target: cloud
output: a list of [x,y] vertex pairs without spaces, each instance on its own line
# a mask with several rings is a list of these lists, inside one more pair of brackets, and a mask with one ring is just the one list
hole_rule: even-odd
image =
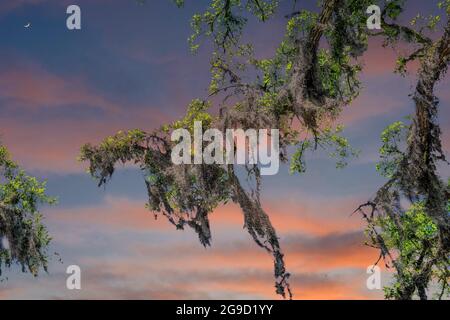
[[3,287],[2,289],[2,285],[0,282],[0,299],[2,300],[6,299],[10,299],[15,296],[17,296],[24,293],[24,290],[20,288],[14,287],[16,288],[9,288]]
[[[151,212],[144,208],[143,202],[107,197],[104,205],[95,207],[58,210],[48,216],[50,221],[58,226],[56,230],[63,230],[61,235],[55,235],[56,240],[64,242],[65,226],[71,226],[70,232],[83,233],[79,236],[93,249],[89,243],[93,233],[101,232],[106,235],[113,236],[119,233],[131,234],[123,239],[129,239],[134,255],[158,258],[159,268],[170,268],[173,264],[173,260],[183,260],[184,269],[197,269],[199,263],[206,267],[218,266],[231,268],[240,266],[255,269],[271,270],[271,257],[254,243],[245,230],[242,230],[242,220],[240,210],[235,206],[229,206],[216,210],[211,216],[211,226],[213,233],[213,246],[206,251],[200,245],[193,230],[177,231],[163,216],[155,221]],[[364,237],[360,220],[355,217],[346,224],[339,223],[339,218],[328,222],[329,226],[320,230],[316,228],[309,229],[302,223],[309,212],[297,212],[298,217],[294,218],[287,215],[278,214],[268,211],[280,237],[281,244],[285,251],[288,263],[296,271],[330,270],[334,268],[364,268],[375,261],[377,257],[377,251],[364,246]],[[152,241],[156,240],[159,244],[148,243],[140,238],[131,239],[138,233],[153,234]],[[313,225],[323,224],[322,216],[308,218]],[[107,248],[108,244],[97,244]],[[338,223],[333,227],[334,220]],[[280,221],[287,221],[283,225]]]
[[[294,275],[305,272],[331,272],[335,269],[354,268],[365,272],[367,267],[375,262],[378,256],[377,251],[364,245],[364,237],[361,230],[356,235],[344,233],[338,236],[334,235],[329,236],[308,238],[300,236],[295,236],[286,237],[281,234],[281,244],[284,251],[288,270]],[[242,268],[254,270],[264,270],[268,272],[272,270],[271,256],[252,242],[250,238],[242,240],[231,240],[225,241],[223,237],[219,238],[216,237],[211,248],[203,251],[199,244],[191,243],[174,243],[165,247],[164,255],[159,252],[158,246],[143,244],[135,246],[136,254],[144,256],[158,257],[158,263],[160,268],[171,268],[174,260],[183,261],[183,269],[188,270],[227,268],[231,270]]]
[[406,96],[402,99],[385,93],[384,88],[381,92],[375,89],[372,91],[365,91],[355,100],[353,104],[344,109],[341,119],[342,123],[351,128],[360,123],[376,117],[389,115],[400,110],[405,107],[408,103],[405,104],[405,98],[407,98],[408,92],[404,92]]
[[[178,231],[162,216],[156,220],[144,206],[146,200],[133,200],[123,197],[107,196],[101,204],[68,208],[61,206],[45,211],[46,221],[54,238],[53,244],[62,255],[65,264],[51,263],[50,274],[34,279],[13,273],[7,289],[0,288],[0,298],[12,298],[159,299],[211,299],[279,298],[274,294],[272,257],[256,245],[243,227],[242,212],[238,206],[232,204],[218,208],[211,215],[213,243],[211,248],[203,248],[192,230]],[[175,113],[182,110],[197,86],[203,88],[202,74],[208,75],[207,65],[202,73],[198,69],[205,57],[186,59],[173,51],[158,48],[159,55],[152,52],[147,56],[145,52],[155,47],[155,39],[146,34],[146,38],[119,44],[115,53],[122,58],[114,61],[122,62],[123,55],[142,66],[156,66],[162,70],[148,69],[156,81],[170,84],[170,103],[163,107],[119,103],[112,93],[99,90],[86,79],[77,75],[57,74],[37,64],[21,63],[0,67],[0,104],[6,116],[0,117],[0,128],[3,142],[7,144],[15,158],[28,169],[56,172],[63,174],[82,171],[83,166],[75,161],[80,146],[86,142],[95,143],[121,129],[141,128],[147,130],[169,121],[167,109]],[[383,293],[364,291],[366,267],[377,259],[377,251],[364,246],[363,225],[358,216],[348,217],[360,200],[351,197],[338,199],[319,195],[314,197],[283,189],[285,197],[266,201],[264,206],[278,232],[288,268],[295,297],[299,299],[312,299],[375,298]],[[344,112],[344,122],[352,124],[391,114],[401,109],[408,96],[399,94],[399,88],[391,76],[396,56],[383,49],[370,50],[365,58],[366,66],[363,77],[371,81],[376,78],[381,82],[388,80],[377,88],[373,87]],[[82,268],[83,290],[76,292],[65,290],[65,267],[69,264],[79,264]],[[0,3],[0,13],[28,4],[42,2],[38,0],[22,0],[11,5]],[[101,44],[109,50],[115,48],[110,37]],[[111,36],[110,23],[102,23],[105,33]],[[384,91],[387,83],[393,86],[395,92],[388,94]],[[127,46],[132,43],[149,45]],[[272,188],[280,189],[275,183]]]
[[26,68],[17,66],[13,68],[0,70],[0,99],[3,99],[2,106],[3,109],[22,109],[27,112],[32,111],[41,111],[45,108],[60,108],[64,106],[69,106],[78,110],[86,107],[99,109],[106,112],[117,112],[122,107],[94,92],[85,85],[83,80],[72,77],[62,77],[51,73],[39,66],[35,65],[30,65]]
[[0,135],[2,143],[6,145],[15,159],[28,170],[35,170],[46,172],[66,173],[83,172],[86,164],[80,164],[77,160],[81,146],[86,143],[97,143],[108,136],[116,133],[120,130],[136,129],[138,128],[149,131],[157,127],[167,119],[162,113],[149,108],[148,110],[141,109],[128,116],[123,113],[116,115],[110,114],[100,119],[86,119],[82,120],[66,118],[58,119],[42,119],[42,121],[34,121],[27,119],[20,119],[5,117],[0,118]]
[[140,128],[144,130],[150,130],[159,126],[169,120],[163,109],[148,105],[120,104],[102,94],[96,90],[80,77],[62,76],[50,72],[37,64],[13,63],[11,67],[0,68],[0,111],[5,115],[0,117],[0,136],[3,143],[7,144],[16,160],[30,170],[37,170],[55,172],[79,172],[83,169],[76,160],[81,145],[88,142],[94,143],[121,130]]
[[[301,203],[287,199],[281,199],[268,201],[263,205],[277,231],[282,234],[300,233],[312,236],[324,236],[330,234],[360,230],[363,222],[356,216],[349,215],[354,209],[358,200],[353,198],[345,199],[329,200],[327,204],[316,205],[318,199],[310,200],[305,196],[298,199],[305,199]],[[105,227],[112,230],[131,230],[135,231],[146,230],[175,229],[160,213],[155,221],[154,214],[145,208],[145,200],[133,200],[123,197],[107,195],[99,205],[70,208],[54,208],[49,215],[54,222],[72,224],[77,223],[95,225],[99,227]],[[222,228],[240,230],[244,224],[243,215],[239,206],[235,204],[228,204],[217,207],[210,215],[211,227],[214,230]],[[187,232],[193,231],[187,228]]]
[[[25,279],[20,279],[13,284],[17,287],[2,290],[2,298],[11,299],[22,297],[29,299],[281,299],[274,292],[273,285],[273,276],[271,270],[255,270],[243,268],[228,268],[206,269],[201,267],[196,270],[186,270],[182,268],[159,268],[149,261],[145,264],[145,269],[138,267],[142,264],[119,260],[106,262],[97,262],[82,268],[82,291],[70,291],[65,289],[65,273],[61,271],[52,275],[34,279],[34,285],[29,285],[26,292],[18,288],[18,284],[24,284]],[[316,273],[300,273],[290,280],[294,290],[294,299],[343,299],[376,298],[377,294],[366,292],[360,288],[365,285],[364,275],[353,276],[350,270],[343,270],[334,274]]]
[[62,225],[84,225],[95,226],[96,229],[104,229],[117,232],[118,231],[124,232],[128,230],[133,232],[159,230],[165,230],[174,229],[164,217],[155,218],[154,214],[145,207],[145,201],[130,200],[125,198],[107,196],[103,203],[94,206],[60,209],[53,208],[49,215],[52,221]]
[[[395,48],[387,47],[383,47],[383,41],[380,39],[371,39],[369,42],[369,47],[362,59],[363,63],[362,75],[373,78],[393,73],[396,67],[396,62],[399,56],[406,56],[415,50],[413,50],[404,44],[400,44]],[[408,72],[413,75],[418,69],[418,62],[412,62],[408,64]]]

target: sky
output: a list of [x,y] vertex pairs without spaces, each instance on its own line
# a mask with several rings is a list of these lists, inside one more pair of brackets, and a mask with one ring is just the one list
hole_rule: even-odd
[[[142,174],[135,168],[126,166],[118,170],[106,187],[98,188],[96,183],[86,172],[86,164],[77,162],[80,146],[88,142],[95,143],[119,130],[139,128],[148,131],[182,116],[188,103],[195,98],[204,98],[208,95],[210,46],[206,43],[196,55],[191,54],[186,40],[190,34],[189,20],[191,15],[204,9],[206,1],[190,1],[180,10],[170,0],[150,0],[143,6],[132,0],[9,0],[0,2],[0,139],[10,150],[15,160],[31,174],[48,181],[48,194],[58,197],[58,206],[41,208],[53,239],[49,252],[60,254],[51,258],[48,274],[42,273],[36,278],[14,267],[6,272],[0,285],[0,299],[275,299],[272,257],[255,244],[243,226],[243,217],[238,206],[231,204],[220,207],[211,214],[212,246],[205,249],[191,230],[178,231],[162,217],[157,219],[145,208],[146,192]],[[392,73],[397,54],[391,49],[382,47],[378,40],[371,40],[364,61],[362,93],[353,104],[345,109],[339,121],[346,126],[344,133],[361,154],[344,169],[336,170],[334,161],[323,151],[312,155],[307,163],[307,172],[302,175],[289,175],[287,166],[282,166],[278,175],[264,178],[262,201],[280,237],[295,299],[379,299],[383,297],[382,290],[367,290],[367,268],[378,259],[378,251],[364,245],[364,224],[359,216],[351,214],[358,205],[368,200],[385,181],[375,170],[380,134],[384,127],[411,114],[415,108],[409,96],[413,90],[415,69],[405,78]],[[286,7],[282,5],[279,15],[266,24],[250,23],[245,36],[253,41],[259,55],[270,57],[284,32]],[[436,92],[440,99],[444,149],[448,152],[450,139],[449,80],[443,79]],[[70,4],[80,5],[82,17],[82,30],[70,31],[66,28],[66,7]],[[66,289],[66,268],[70,265],[80,265],[82,290]],[[407,14],[435,12],[436,1],[409,1]],[[390,283],[390,271],[382,270],[382,285]],[[316,1],[299,1],[304,8],[313,8]],[[449,168],[442,168],[443,174],[449,176]]]

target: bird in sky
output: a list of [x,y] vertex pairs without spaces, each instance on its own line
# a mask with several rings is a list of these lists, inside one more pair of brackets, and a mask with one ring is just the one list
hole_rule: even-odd
[[31,27],[31,23],[29,22],[25,25],[23,26],[26,28],[27,28]]

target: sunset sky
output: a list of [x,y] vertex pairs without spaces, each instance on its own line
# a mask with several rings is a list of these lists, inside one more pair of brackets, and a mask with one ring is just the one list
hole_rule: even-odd
[[[170,0],[148,0],[144,6],[132,0],[1,0],[0,8],[0,139],[10,150],[14,158],[31,174],[48,181],[48,193],[59,198],[59,205],[41,209],[53,240],[49,252],[59,252],[63,262],[53,255],[48,272],[34,278],[15,267],[3,274],[7,281],[0,282],[0,299],[263,299],[280,298],[275,295],[272,257],[255,244],[243,226],[243,216],[236,204],[220,207],[211,216],[212,246],[205,249],[191,230],[178,231],[162,217],[155,220],[152,213],[145,209],[146,193],[144,181],[138,169],[127,167],[118,170],[106,187],[98,188],[96,183],[86,172],[86,164],[76,162],[80,146],[88,142],[95,143],[119,130],[139,128],[148,131],[182,116],[188,103],[195,98],[204,98],[208,95],[210,46],[206,43],[195,56],[190,54],[186,40],[191,33],[189,22],[191,15],[202,10],[207,1],[188,0],[184,9],[178,9]],[[364,246],[363,222],[358,215],[350,216],[356,207],[369,199],[384,181],[375,170],[380,134],[383,128],[413,112],[414,106],[408,95],[413,91],[414,71],[406,79],[392,73],[397,54],[390,48],[382,48],[380,40],[372,39],[364,59],[363,90],[355,103],[344,111],[340,120],[346,127],[344,133],[354,147],[362,151],[358,159],[353,159],[345,169],[337,170],[325,151],[309,156],[306,174],[289,175],[287,166],[281,167],[278,175],[264,178],[262,202],[279,234],[295,299],[378,299],[384,297],[381,290],[370,291],[366,288],[367,268],[378,259],[378,251]],[[266,24],[251,22],[244,36],[252,40],[260,57],[270,57],[283,34],[290,6],[282,5],[278,14]],[[441,101],[440,121],[443,131],[443,143],[447,153],[450,146],[450,82],[447,78],[439,84],[437,94]],[[82,12],[82,31],[69,31],[66,27],[66,6],[78,3]],[[428,1],[408,1],[406,16],[435,13],[438,0]],[[66,290],[66,267],[73,264],[80,265],[82,273],[82,290]],[[315,8],[316,0],[297,1],[302,8]],[[390,282],[388,272],[382,272],[382,284]],[[449,177],[449,168],[442,168],[444,176]],[[30,21],[31,28],[23,28]]]

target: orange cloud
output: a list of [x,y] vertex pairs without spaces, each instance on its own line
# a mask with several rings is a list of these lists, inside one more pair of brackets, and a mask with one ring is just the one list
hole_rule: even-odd
[[[103,205],[84,208],[63,209],[53,208],[46,219],[53,230],[54,242],[67,248],[64,252],[79,251],[88,245],[92,254],[68,257],[83,269],[83,290],[78,293],[69,293],[61,288],[58,274],[51,277],[45,287],[48,292],[52,292],[51,298],[110,299],[208,299],[221,298],[248,299],[279,299],[274,292],[273,265],[272,256],[257,246],[242,227],[242,216],[235,204],[212,213],[213,244],[210,248],[203,248],[197,240],[192,230],[178,231],[162,217],[155,221],[151,213],[145,209],[142,202],[107,196]],[[304,227],[302,217],[312,215],[309,219],[313,225],[323,224],[323,217],[333,214],[317,212],[314,207],[305,205],[290,217],[282,211],[277,214],[271,210],[280,206],[277,202],[267,204],[268,212],[276,225],[285,256],[287,268],[291,275],[290,282],[296,299],[352,299],[381,298],[381,291],[371,292],[365,291],[366,268],[377,259],[377,251],[363,245],[363,235],[357,225],[333,225],[333,218],[328,223],[329,227],[322,229]],[[353,201],[330,201],[329,207],[335,206],[344,211]],[[286,211],[296,206],[286,201]],[[146,232],[155,234],[150,238],[142,237]],[[42,298],[42,292],[28,293]],[[112,252],[107,254],[94,254],[105,250]],[[102,234],[102,241],[98,241],[98,234]],[[348,220],[360,220],[356,216]],[[55,266],[63,270],[65,266]],[[5,298],[12,297],[7,293]]]
[[[245,264],[240,263],[241,255],[228,258],[236,264],[225,265],[221,263],[211,264],[204,264],[203,257],[196,256],[166,257],[162,259],[158,256],[147,255],[138,257],[136,259],[115,261],[84,260],[82,264],[90,266],[83,272],[89,287],[88,294],[92,295],[95,291],[113,293],[111,298],[127,296],[128,298],[173,299],[193,299],[197,298],[210,299],[215,297],[241,299],[249,298],[270,299],[280,299],[275,293],[273,286],[274,281],[271,268],[253,268]],[[291,270],[292,274],[290,280],[295,299],[353,299],[382,298],[382,292],[368,292],[365,288],[366,272],[366,264],[359,271],[352,269],[341,269],[330,272]],[[185,265],[186,260],[190,261],[197,258],[197,265]],[[254,261],[259,257],[253,256]],[[115,290],[111,290],[113,285]]]
[[[282,246],[286,255],[286,261],[291,272],[314,272],[318,270],[331,270],[335,268],[359,268],[363,270],[377,259],[377,251],[364,245],[364,238],[361,230],[362,226],[360,220],[355,217],[346,224],[328,222],[328,228],[319,229],[313,228],[308,229],[302,222],[302,216],[309,213],[299,211],[295,218],[268,213],[276,226]],[[179,237],[179,242],[175,241],[171,244],[165,245],[163,253],[161,246],[145,243],[133,243],[133,251],[140,256],[158,256],[158,266],[162,268],[170,268],[176,260],[183,260],[183,268],[194,270],[199,268],[199,263],[206,268],[222,267],[227,268],[245,268],[265,270],[272,270],[272,257],[256,245],[242,228],[242,219],[237,207],[231,205],[229,209],[222,209],[227,215],[217,211],[212,214],[211,226],[213,234],[213,242],[212,247],[205,250],[196,240],[192,230],[188,228],[184,231],[192,234],[191,241],[184,243],[186,238]],[[181,231],[177,231],[163,216],[155,221],[151,212],[145,209],[142,202],[115,198],[107,198],[105,204],[100,207],[58,210],[58,214],[51,214],[51,220],[60,224],[71,225],[76,233],[77,225],[97,226],[109,232],[163,231],[167,233],[167,237],[178,237]],[[319,215],[316,222],[313,216],[309,219],[313,225],[323,224],[322,219]],[[277,221],[287,221],[286,224],[277,225]],[[134,272],[139,273],[138,269],[134,268]],[[242,235],[247,239],[243,242]],[[61,235],[62,242],[65,236]],[[60,241],[57,234],[56,239]]]
[[[187,244],[175,244],[165,247],[164,255],[158,255],[158,246],[144,244],[135,246],[135,252],[142,256],[158,256],[158,266],[162,268],[171,268],[175,260],[183,261],[184,270],[217,269],[223,268],[232,270],[242,268],[252,270],[258,270],[270,272],[272,268],[272,258],[269,254],[252,242],[250,238],[245,241],[234,241],[230,239],[228,244],[223,238],[217,241],[213,241],[212,247],[205,250],[198,244],[191,242]],[[322,237],[314,237],[308,240],[298,238],[298,243],[292,243],[281,240],[281,244],[284,250],[288,270],[295,275],[306,272],[329,272],[334,269],[353,268],[365,271],[366,267],[374,263],[378,256],[377,251],[364,245],[364,239],[361,231],[359,236],[351,241],[334,240],[335,244],[326,243]],[[309,247],[300,241],[316,243],[314,247]],[[340,236],[347,236],[347,233]]]

